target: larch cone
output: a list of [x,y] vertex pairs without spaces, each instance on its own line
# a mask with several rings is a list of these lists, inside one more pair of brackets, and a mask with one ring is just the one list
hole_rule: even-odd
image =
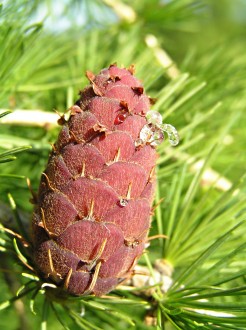
[[80,92],[80,99],[70,109],[70,117],[67,121],[61,120],[62,128],[49,159],[46,169],[42,175],[33,217],[32,228],[34,251],[34,261],[38,273],[73,295],[102,295],[107,293],[132,274],[134,266],[143,252],[150,227],[152,205],[155,183],[155,165],[157,156],[155,146],[140,139],[140,131],[148,125],[146,115],[150,108],[151,100],[144,92],[142,84],[135,78],[132,65],[129,69],[118,68],[115,64],[96,75],[86,72],[91,84]]

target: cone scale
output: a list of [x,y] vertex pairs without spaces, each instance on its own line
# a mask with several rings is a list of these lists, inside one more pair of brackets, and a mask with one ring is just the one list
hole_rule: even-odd
[[101,295],[109,292],[125,279],[131,276],[135,264],[143,252],[147,238],[151,219],[151,209],[155,184],[154,170],[157,156],[155,148],[149,143],[138,143],[141,130],[147,125],[146,113],[150,110],[151,99],[145,94],[142,84],[134,76],[133,67],[126,69],[113,65],[103,70],[97,75],[87,72],[90,85],[80,92],[80,98],[70,110],[70,118],[64,123],[49,159],[47,167],[42,175],[32,223],[32,228],[34,251],[34,261],[37,271],[43,278],[47,278],[72,295]]

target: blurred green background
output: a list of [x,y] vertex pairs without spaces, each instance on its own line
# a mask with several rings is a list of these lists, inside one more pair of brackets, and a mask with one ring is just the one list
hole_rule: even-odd
[[[12,162],[1,162],[0,167],[0,186],[1,218],[6,219],[8,212],[8,192],[12,195],[17,205],[19,212],[23,212],[25,219],[30,219],[33,206],[29,203],[30,195],[26,182],[26,177],[30,178],[34,191],[38,188],[40,174],[45,167],[51,148],[50,144],[55,141],[59,128],[51,125],[28,125],[32,110],[41,110],[48,113],[55,110],[63,114],[76,100],[78,93],[87,83],[84,73],[88,70],[96,72],[114,62],[126,67],[135,63],[137,77],[142,80],[150,97],[158,98],[155,108],[163,114],[165,121],[175,126],[180,133],[181,141],[176,150],[171,150],[167,142],[160,150],[160,174],[159,197],[166,197],[164,212],[169,219],[172,201],[172,194],[167,198],[172,182],[173,175],[179,173],[180,168],[186,163],[191,165],[204,158],[216,143],[216,150],[211,166],[214,171],[225,178],[230,187],[246,171],[246,110],[246,0],[240,0],[179,0],[104,1],[94,0],[64,0],[59,2],[52,0],[29,1],[19,0],[0,1],[0,113],[10,110],[23,109],[23,125],[3,122],[9,116],[0,119],[0,153],[23,145],[33,147],[17,155],[17,159]],[[30,312],[26,304],[2,312],[0,319],[0,329],[39,329],[40,318]],[[2,275],[0,280],[1,302],[9,298],[19,286],[15,278]],[[211,186],[210,179],[204,179],[203,186],[194,199],[190,211],[195,210],[200,198]],[[210,193],[204,209],[227,188],[222,186]],[[51,315],[49,323],[50,329],[62,329]],[[186,177],[186,187],[196,172],[192,166]],[[8,256],[2,257],[1,269],[9,266]],[[158,254],[157,247],[154,242],[152,255],[152,259]],[[245,196],[246,189],[244,184],[240,189],[240,193]],[[177,267],[182,265],[181,256],[177,256]],[[181,195],[185,199],[186,190],[184,185]],[[158,225],[153,225],[153,233],[158,230]],[[9,216],[10,226],[16,227]],[[70,329],[78,329],[77,325],[72,325]],[[242,205],[241,214],[246,209]],[[16,265],[16,273],[20,271]],[[101,326],[107,328],[107,324]]]

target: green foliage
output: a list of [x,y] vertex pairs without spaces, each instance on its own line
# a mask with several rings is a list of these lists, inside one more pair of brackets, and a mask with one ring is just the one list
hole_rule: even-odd
[[[0,220],[0,226],[1,310],[0,327],[6,329],[27,328],[62,329],[244,329],[246,324],[245,285],[246,272],[245,255],[246,230],[245,226],[246,192],[244,180],[246,157],[244,150],[246,142],[245,129],[246,122],[245,105],[245,16],[245,4],[241,1],[186,0],[158,1],[122,1],[136,12],[135,21],[128,22],[122,11],[117,20],[117,2],[109,8],[106,1],[67,1],[60,13],[56,12],[54,1],[21,1],[4,1],[0,8]],[[55,140],[59,128],[49,125],[38,127],[34,125],[4,124],[4,119],[17,109],[24,109],[23,122],[28,122],[33,110],[41,110],[45,113],[56,110],[62,113],[73,104],[79,91],[87,83],[83,73],[87,70],[96,72],[116,61],[120,65],[136,64],[137,75],[143,82],[149,95],[158,99],[153,108],[161,112],[165,122],[171,123],[178,129],[181,139],[180,146],[173,148],[166,142],[159,147],[158,172],[158,182],[155,213],[150,235],[167,235],[168,239],[159,238],[150,242],[150,247],[140,261],[155,275],[155,260],[162,258],[171,268],[171,273],[163,281],[173,280],[166,293],[158,279],[145,287],[123,286],[105,298],[86,297],[82,298],[71,297],[65,302],[48,300],[56,289],[49,283],[43,283],[32,270],[31,258],[17,233],[21,233],[26,241],[32,208],[26,178],[30,178],[34,191],[38,188],[40,175],[46,164],[51,143]],[[147,315],[151,320],[156,319],[156,325],[148,326],[143,322]],[[58,22],[64,15],[69,26],[66,30]],[[151,33],[156,39],[156,44],[150,45],[147,38]],[[46,19],[39,19],[42,9],[46,8]],[[168,52],[172,60],[162,60]]]

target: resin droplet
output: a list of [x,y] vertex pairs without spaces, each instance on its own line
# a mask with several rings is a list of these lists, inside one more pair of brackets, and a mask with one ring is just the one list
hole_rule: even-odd
[[162,132],[166,132],[168,136],[168,139],[169,141],[172,146],[176,146],[179,142],[179,136],[177,131],[175,127],[169,124],[165,124],[161,125],[161,129],[164,131]]
[[152,138],[149,142],[151,146],[156,146],[162,143],[164,139],[164,134],[162,130],[158,128],[155,128],[155,131],[153,133]]
[[144,143],[148,143],[152,146],[156,146],[160,144],[164,139],[164,135],[162,131],[159,127],[156,126],[151,124],[146,124],[148,125],[144,125],[140,132],[140,138],[143,142]]
[[156,111],[148,111],[146,114],[146,118],[148,123],[151,124],[158,126],[162,124],[162,117],[160,113]]
[[117,125],[123,122],[124,122],[125,118],[126,120],[127,114],[128,113],[121,113],[117,115],[115,119],[114,124]]
[[128,202],[129,202],[128,199],[121,199],[119,200],[119,204],[122,208],[123,207],[127,206]]

